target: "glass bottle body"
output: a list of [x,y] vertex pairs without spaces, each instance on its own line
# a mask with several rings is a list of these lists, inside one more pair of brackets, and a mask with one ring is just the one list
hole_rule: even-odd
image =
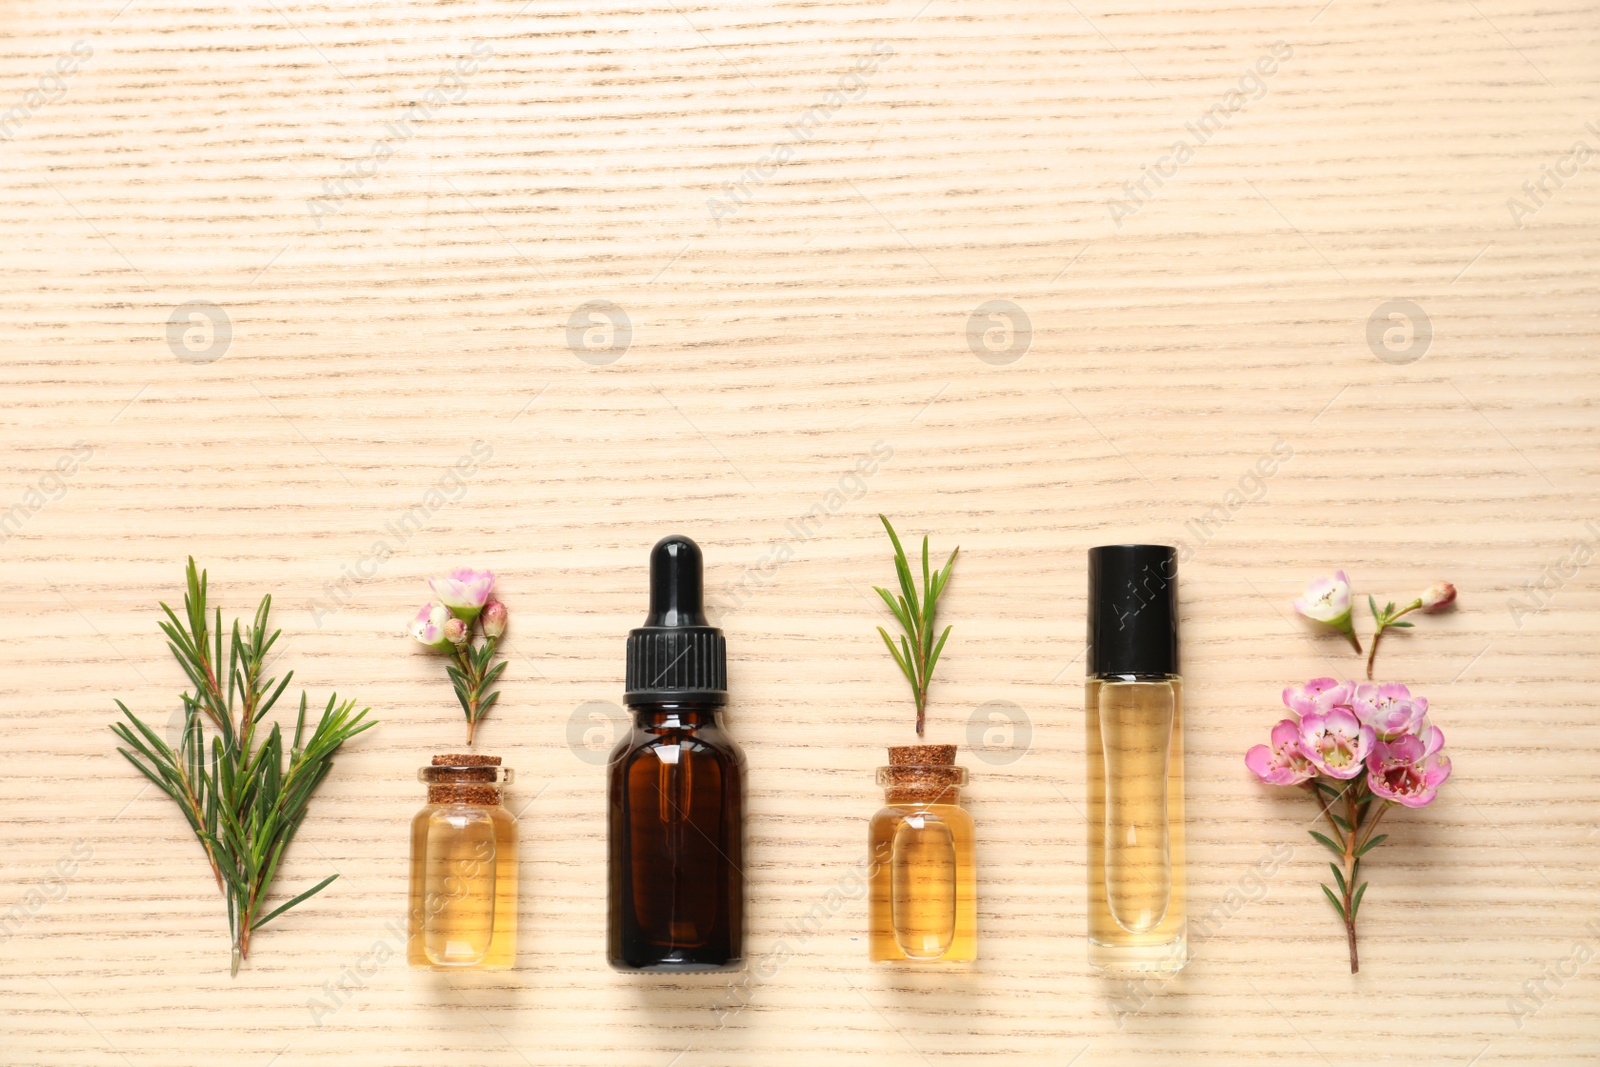
[[481,783],[484,770],[496,775],[494,781],[510,781],[510,772],[495,768],[471,768],[480,775],[476,784],[441,785],[439,772],[457,769],[431,767],[430,801],[412,818],[411,833],[407,955],[410,966],[433,969],[508,969],[515,964],[517,933],[518,831],[516,818],[499,804],[499,789]]
[[[886,787],[886,804],[869,823],[871,870],[869,905],[869,958],[874,962],[968,962],[977,958],[975,827],[970,815],[960,804],[958,784],[927,790],[909,789],[886,781],[887,773],[902,768],[882,768],[878,778]],[[959,773],[964,782],[964,770],[942,766],[931,770]]]
[[745,760],[740,749],[720,728],[717,706],[707,703],[635,705],[633,729],[614,749],[609,762],[609,817],[608,960],[617,970],[692,971],[732,970],[742,966],[744,926],[743,828]]
[[1181,681],[1177,675],[1091,675],[1086,682],[1087,855],[1089,963],[1105,973],[1128,976],[1174,974],[1187,962],[1184,854],[1184,791]]

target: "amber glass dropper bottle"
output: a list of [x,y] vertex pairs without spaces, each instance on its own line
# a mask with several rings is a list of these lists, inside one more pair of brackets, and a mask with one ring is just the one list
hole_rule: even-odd
[[608,961],[617,970],[671,972],[733,970],[743,964],[744,902],[743,854],[744,756],[718,720],[727,699],[725,639],[721,631],[709,625],[703,610],[702,555],[694,540],[672,535],[655,544],[650,560],[650,610],[644,624],[628,636],[625,701],[634,719],[631,730],[611,753],[609,764],[609,846]]

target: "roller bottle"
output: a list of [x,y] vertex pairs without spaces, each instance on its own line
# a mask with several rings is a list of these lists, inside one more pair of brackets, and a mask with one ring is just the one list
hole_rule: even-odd
[[1176,974],[1187,961],[1185,893],[1182,685],[1178,670],[1177,560],[1174,548],[1154,545],[1115,545],[1091,548],[1088,560],[1088,638],[1086,691],[1087,843],[1089,963],[1104,973],[1122,978]]

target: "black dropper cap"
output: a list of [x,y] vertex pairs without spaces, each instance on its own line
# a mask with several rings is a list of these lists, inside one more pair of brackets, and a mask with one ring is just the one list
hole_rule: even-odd
[[720,630],[709,625],[704,610],[702,553],[694,541],[684,535],[671,535],[660,540],[651,551],[650,609],[643,627],[631,630],[627,642],[625,702],[629,704],[700,702],[720,705],[727,703],[725,638]]
[[1087,673],[1091,675],[1161,675],[1178,673],[1177,551],[1172,547],[1158,545],[1128,544],[1093,547],[1088,552],[1088,626]]

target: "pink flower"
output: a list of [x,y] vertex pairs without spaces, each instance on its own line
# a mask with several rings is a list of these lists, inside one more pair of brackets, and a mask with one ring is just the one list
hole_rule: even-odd
[[1352,601],[1348,578],[1343,570],[1337,570],[1332,576],[1318,579],[1308,585],[1302,596],[1293,601],[1294,608],[1305,617],[1332,627],[1345,635],[1356,651],[1361,653],[1361,645],[1355,633],[1351,613]]
[[1316,771],[1299,747],[1300,727],[1293,719],[1283,719],[1272,729],[1271,746],[1257,745],[1250,749],[1245,758],[1246,766],[1266,783],[1277,785],[1294,785],[1314,777]]
[[1423,758],[1431,757],[1442,750],[1444,739],[1442,731],[1437,727],[1429,725],[1418,733],[1424,743]]
[[419,609],[409,628],[411,635],[422,644],[434,650],[448,650],[453,646],[445,634],[446,623],[452,619],[450,612],[444,606],[430,602]]
[[1450,582],[1438,581],[1428,587],[1419,598],[1420,604],[1423,610],[1431,612],[1440,610],[1448,606],[1455,601],[1457,594],[1455,587]]
[[489,638],[498,638],[504,634],[507,625],[508,613],[503,603],[497,600],[491,600],[484,606],[481,622],[485,636]]
[[1350,626],[1351,596],[1349,581],[1344,571],[1336,570],[1333,576],[1320,578],[1307,585],[1303,595],[1292,602],[1296,610],[1308,618],[1344,630]]
[[1335,708],[1324,714],[1304,715],[1300,724],[1299,746],[1317,770],[1337,779],[1350,779],[1359,775],[1375,739],[1372,727],[1362,725],[1353,713],[1345,708]]
[[1374,795],[1412,808],[1425,806],[1434,800],[1439,786],[1448,779],[1451,772],[1450,760],[1442,754],[1443,734],[1437,727],[1429,727],[1423,736],[1405,734],[1392,741],[1378,742],[1367,759],[1368,785]]
[[1407,685],[1396,683],[1363,683],[1356,686],[1351,705],[1361,722],[1372,728],[1378,738],[1387,740],[1418,731],[1422,724],[1428,707],[1427,698],[1411,697]]
[[495,577],[491,571],[476,571],[468,567],[455,568],[447,578],[429,578],[429,584],[438,600],[459,618],[467,622],[473,621],[485,605],[493,588]]
[[1283,703],[1299,715],[1325,714],[1336,707],[1348,706],[1355,682],[1339,682],[1331,678],[1317,678],[1302,686],[1288,687],[1283,690]]

